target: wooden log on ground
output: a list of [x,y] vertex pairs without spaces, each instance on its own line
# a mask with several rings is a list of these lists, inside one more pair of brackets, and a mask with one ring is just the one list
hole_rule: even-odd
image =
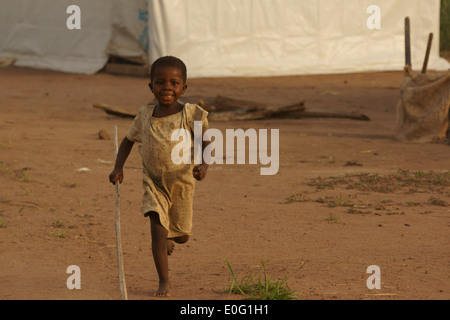
[[[217,111],[217,108],[209,113],[208,119],[211,121],[229,121],[252,120],[275,119],[289,119],[312,118],[342,118],[366,121],[370,121],[370,118],[363,114],[355,112],[347,112],[327,110],[306,110],[303,101],[289,106],[279,107],[254,102],[223,97],[218,96],[221,108],[228,111]],[[95,103],[93,107],[104,110],[108,114],[125,118],[134,118],[137,113],[128,111],[120,108],[107,105],[108,104]]]
[[289,119],[312,118],[342,118],[366,121],[370,121],[370,118],[363,114],[355,112],[349,112],[322,110],[306,110],[304,101],[293,105],[282,107],[277,107],[260,103],[219,96],[215,100],[214,105],[216,112],[210,112],[208,118],[212,121],[254,120],[271,119]]
[[211,121],[221,121],[244,120],[257,120],[273,118],[282,118],[291,113],[304,111],[304,102],[284,107],[278,107],[250,101],[236,99],[220,96],[218,96],[214,103],[214,107],[215,111],[211,112],[208,117]]
[[369,117],[361,113],[350,111],[352,112],[346,112],[329,110],[317,110],[311,109],[313,110],[305,110],[304,112],[300,112],[292,114],[293,118],[335,118],[348,119],[364,121],[370,121]]
[[241,110],[252,111],[258,109],[267,109],[271,107],[268,105],[256,102],[236,99],[231,98],[218,95],[215,100],[213,104],[215,108],[215,110],[220,112],[223,111]]
[[137,112],[132,112],[116,107],[110,106],[106,104],[99,103],[95,103],[92,107],[97,108],[103,110],[108,114],[121,117],[128,118],[134,118],[137,114]]
[[291,119],[314,118],[335,118],[356,120],[365,121],[370,121],[369,117],[363,114],[356,112],[329,111],[325,110],[299,110],[295,111],[289,110],[284,110],[281,107],[279,112],[274,112],[266,110],[262,110],[251,112],[236,112],[232,111],[218,112],[211,112],[208,116],[209,121],[228,121],[253,120],[276,119]]

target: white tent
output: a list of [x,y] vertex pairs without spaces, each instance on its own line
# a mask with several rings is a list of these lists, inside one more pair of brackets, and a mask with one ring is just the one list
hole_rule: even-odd
[[[0,0],[0,57],[13,57],[17,59],[16,65],[36,68],[40,68],[77,73],[93,73],[101,69],[105,64],[107,60],[105,49],[110,39],[111,31],[111,6],[109,0],[97,0],[93,1],[85,0],[72,1],[62,0]],[[81,30],[69,30],[65,24],[70,15],[66,13],[68,7],[75,3],[81,7]]]
[[[429,33],[433,31],[435,40],[429,62],[429,69],[446,70],[450,64],[439,57],[439,22],[440,0],[260,0],[19,0],[0,0],[0,57],[13,57],[17,59],[15,65],[79,73],[95,73],[104,67],[110,55],[123,56],[149,64],[162,55],[174,55],[183,59],[189,67],[189,77],[246,76],[262,76],[400,70],[404,67],[404,18],[409,15],[411,22],[413,68],[421,69]],[[65,11],[73,3],[81,9],[81,30],[69,30],[65,24],[70,15]],[[375,3],[380,10],[380,29],[369,29],[376,13],[367,9]]]
[[[15,57],[17,66],[48,69],[66,72],[92,74],[103,68],[111,55],[129,58],[134,61],[148,63],[148,19],[147,0],[19,0],[0,0],[0,57]],[[80,29],[68,29],[66,20],[71,20],[72,12],[67,13],[68,7],[74,4],[80,8]]]

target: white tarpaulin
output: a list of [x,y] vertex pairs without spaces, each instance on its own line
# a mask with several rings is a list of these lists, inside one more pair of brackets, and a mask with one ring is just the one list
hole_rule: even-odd
[[148,33],[148,19],[147,0],[109,0],[113,1],[112,20],[112,30],[111,39],[105,52],[110,55],[124,58],[131,61],[144,64],[148,64],[148,46],[149,42]]
[[[257,76],[355,72],[370,71],[402,70],[405,64],[404,47],[404,20],[407,15],[411,18],[413,68],[421,68],[426,49],[429,32],[434,32],[435,42],[430,58],[429,69],[448,69],[450,65],[444,60],[439,58],[439,34],[440,0],[237,0],[149,0],[150,62],[163,55],[174,55],[183,59],[189,67],[189,77],[226,76]],[[374,4],[380,8],[381,29],[369,29],[366,22],[373,15],[366,10]]]
[[[105,65],[110,55],[137,58],[148,63],[163,55],[177,55],[187,63],[190,77],[219,76],[257,76],[402,70],[404,65],[404,17],[411,17],[413,69],[421,68],[429,33],[434,32],[434,43],[430,58],[429,69],[442,70],[449,68],[449,64],[438,56],[440,0],[113,0],[0,0],[0,57],[12,57],[16,59],[15,65],[77,73],[95,73]],[[70,5],[77,5],[81,10],[81,30],[69,30],[65,24],[70,15],[66,11]],[[367,22],[372,14],[366,12],[370,5],[377,5],[381,11],[381,29],[368,29]]]
[[[108,58],[105,53],[105,49],[110,39],[111,31],[111,1],[107,0],[11,0],[0,0],[0,57],[9,56],[17,59],[15,65],[28,67],[48,69],[76,73],[93,73],[103,68]],[[81,30],[68,30],[66,23],[70,16],[67,12],[67,8],[73,4],[79,5],[81,12]]]

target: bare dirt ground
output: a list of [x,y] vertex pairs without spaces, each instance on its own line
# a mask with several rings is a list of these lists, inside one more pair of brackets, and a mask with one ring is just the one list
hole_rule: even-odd
[[[306,107],[361,112],[372,118],[369,122],[344,119],[300,119],[210,123],[211,127],[222,129],[280,129],[280,169],[276,176],[260,176],[261,165],[216,165],[210,168],[206,179],[198,183],[194,203],[194,234],[186,245],[178,245],[169,260],[173,299],[221,300],[242,298],[226,292],[232,282],[225,258],[239,277],[257,270],[264,259],[268,275],[275,279],[288,278],[288,285],[302,300],[391,299],[450,299],[450,190],[449,186],[450,146],[443,144],[415,144],[393,140],[402,72],[258,78],[191,79],[185,100],[210,99],[220,95],[283,106],[305,100]],[[92,107],[96,102],[114,105],[133,111],[152,100],[145,79],[99,73],[91,76],[16,68],[2,68],[0,72],[0,299],[120,299],[115,240],[115,192],[107,177],[113,166],[113,126],[118,125],[119,141],[125,134],[132,120],[112,116]],[[151,252],[149,221],[140,214],[141,190],[141,162],[135,146],[125,166],[125,179],[120,190],[124,265],[129,299],[142,300],[151,299],[158,282]],[[69,290],[66,285],[69,265],[79,265],[81,272],[81,290]],[[381,271],[381,289],[369,290],[365,282],[371,275],[365,272],[370,265],[378,265]],[[99,130],[105,130],[112,139],[98,139]],[[81,168],[89,168],[88,172],[77,172]]]

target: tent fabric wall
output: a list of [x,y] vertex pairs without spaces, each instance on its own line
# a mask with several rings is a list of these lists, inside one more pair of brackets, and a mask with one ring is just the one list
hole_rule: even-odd
[[136,63],[144,64],[148,64],[148,46],[149,42],[148,33],[148,13],[147,0],[109,0],[113,1],[112,20],[112,32],[110,41],[106,50],[107,55],[120,57]]
[[[92,74],[103,68],[110,55],[136,57],[149,64],[162,55],[177,55],[188,64],[190,77],[243,76],[265,76],[398,70],[402,70],[404,65],[404,17],[411,16],[413,69],[421,68],[429,33],[433,31],[435,38],[428,69],[444,70],[449,68],[449,64],[438,56],[440,0],[250,0],[9,0],[0,0],[0,57],[15,57],[17,66],[49,69],[67,72]],[[81,9],[81,30],[67,30],[67,6],[77,4]],[[368,17],[367,8],[374,3],[381,8],[381,30],[369,30],[366,25]],[[142,16],[146,6],[148,12]]]
[[[98,0],[94,1],[86,0],[0,0],[0,56],[10,56],[17,59],[15,65],[20,66],[61,71],[72,73],[94,73],[103,68],[108,58],[105,49],[111,37],[111,16],[112,2],[108,0]],[[77,4],[81,9],[81,30],[68,30],[66,22],[70,15],[66,13],[68,6]]]
[[[426,49],[429,32],[433,32],[436,40],[439,34],[439,20],[440,0],[332,0],[303,1],[293,0],[148,0],[149,12],[150,62],[163,55],[174,55],[183,59],[189,67],[191,77],[240,76],[260,76],[339,73],[396,70],[402,70],[405,64],[404,51],[404,18],[409,15],[412,25],[412,47],[413,67],[421,68]],[[371,14],[367,13],[367,8],[375,3],[381,8],[381,30],[372,30],[367,27],[366,23]],[[441,70],[448,69],[450,65],[439,57],[438,41],[435,40],[429,63],[429,69]]]

